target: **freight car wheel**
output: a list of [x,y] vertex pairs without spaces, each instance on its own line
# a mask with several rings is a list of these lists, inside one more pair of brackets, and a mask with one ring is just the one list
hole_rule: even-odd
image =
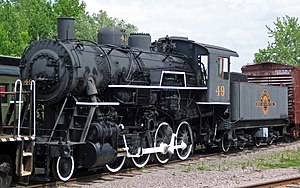
[[181,122],[178,127],[176,133],[176,145],[180,145],[183,141],[187,146],[187,147],[183,149],[176,149],[177,154],[179,158],[179,159],[183,160],[187,159],[192,151],[193,145],[192,131],[190,125],[187,123],[189,122],[183,121],[185,122]]
[[111,164],[107,164],[106,167],[109,171],[115,173],[119,171],[123,166],[126,160],[126,156],[118,156],[116,160],[112,163]]
[[12,162],[11,158],[7,155],[0,155],[0,187],[9,187],[11,185],[12,179],[12,171],[13,165],[12,167]]
[[227,132],[224,132],[221,139],[220,146],[221,151],[225,152],[225,153],[229,151],[230,145],[229,147],[228,134]]
[[[162,143],[163,144],[169,145],[171,141],[171,138],[173,133],[172,129],[167,122],[162,122],[159,126],[155,133],[154,143],[154,147],[160,147]],[[166,151],[162,152],[164,153],[155,153],[156,158],[159,163],[164,164],[168,162],[172,155]]]
[[70,179],[73,174],[74,170],[74,161],[72,156],[68,157],[57,157],[53,159],[52,164],[52,171],[53,175],[56,180],[67,181]]

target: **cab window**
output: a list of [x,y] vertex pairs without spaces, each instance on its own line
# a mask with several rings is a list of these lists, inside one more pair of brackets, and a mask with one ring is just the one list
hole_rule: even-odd
[[218,77],[224,80],[228,80],[229,79],[230,67],[229,59],[227,58],[222,57],[218,57],[218,69],[217,74],[218,72]]
[[8,90],[8,84],[6,84],[0,83],[0,92],[1,102],[3,103],[7,103],[8,101],[8,95],[7,95],[1,92],[7,92]]
[[206,55],[200,55],[202,56],[198,56],[198,66],[200,70],[201,76],[201,84],[205,86],[207,85],[208,73],[208,56]]

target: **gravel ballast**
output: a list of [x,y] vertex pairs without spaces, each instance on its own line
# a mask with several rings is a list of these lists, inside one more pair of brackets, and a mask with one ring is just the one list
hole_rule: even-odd
[[[147,169],[147,165],[144,169],[139,170],[141,171],[140,175],[136,175],[132,177],[127,177],[123,179],[118,179],[113,181],[95,182],[83,185],[86,187],[102,187],[147,188],[162,187],[160,188],[175,187],[204,187],[208,188],[213,187],[220,187],[224,188],[229,187],[236,187],[255,184],[263,182],[300,176],[300,167],[295,167],[275,169],[260,169],[253,166],[237,166],[227,165],[229,164],[242,162],[253,159],[259,155],[264,156],[284,150],[295,150],[300,146],[300,142],[295,142],[280,147],[274,146],[264,147],[258,150],[252,151],[245,151],[237,153],[233,155],[227,155],[221,154],[215,157],[203,158],[200,155],[198,160],[191,163],[184,163],[172,165],[165,168],[151,168]],[[206,166],[207,165],[214,165],[216,169],[212,168],[208,170]]]

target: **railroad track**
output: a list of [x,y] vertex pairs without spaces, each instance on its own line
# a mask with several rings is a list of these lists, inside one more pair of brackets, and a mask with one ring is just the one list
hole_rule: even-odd
[[[49,187],[82,187],[98,183],[103,183],[107,181],[117,181],[117,180],[131,177],[141,175],[144,173],[150,173],[154,172],[158,170],[165,170],[173,168],[178,165],[183,166],[187,166],[193,164],[195,164],[200,161],[204,161],[214,157],[219,156],[220,152],[217,153],[215,152],[207,154],[201,154],[200,156],[198,152],[194,154],[187,159],[183,161],[178,159],[172,159],[166,164],[153,163],[153,161],[145,166],[146,167],[141,169],[134,167],[130,166],[124,169],[122,169],[116,173],[112,173],[105,170],[104,169],[93,172],[78,172],[78,175],[77,175],[66,182],[58,181],[54,181],[43,183],[45,182],[34,182],[30,185],[26,186],[26,188]],[[17,188],[24,187],[21,185],[16,185]],[[228,156],[224,154],[221,154],[222,157]],[[234,154],[233,152],[228,155]]]
[[300,176],[295,177],[282,179],[271,181],[261,183],[253,184],[253,185],[238,187],[241,188],[269,188],[282,187],[286,187],[293,188],[300,187]]
[[[259,151],[263,150],[267,150],[273,147],[284,147],[290,145],[290,143],[278,143],[277,145],[265,146],[260,147],[262,148],[250,147],[245,148],[241,153],[237,149],[225,154],[225,153],[216,152],[217,150],[207,154],[205,154],[202,152],[198,151],[194,154],[184,161],[177,159],[170,160],[167,164],[162,165],[157,163],[151,163],[145,166],[145,168],[139,169],[135,167],[129,167],[121,170],[117,173],[113,173],[102,170],[98,170],[94,172],[88,172],[81,173],[79,172],[77,176],[73,178],[71,178],[68,182],[56,181],[44,183],[45,182],[39,183],[35,182],[35,183],[26,187],[32,188],[41,187],[82,187],[102,183],[109,181],[118,181],[119,179],[123,179],[141,175],[144,173],[150,173],[154,172],[158,170],[166,170],[174,168],[177,166],[186,166],[199,163],[200,161],[203,162],[211,160],[216,157],[221,158],[225,158],[238,155],[245,155]],[[251,185],[250,187],[256,187],[256,185]],[[21,185],[16,187],[22,187]],[[298,141],[294,143],[300,142]]]

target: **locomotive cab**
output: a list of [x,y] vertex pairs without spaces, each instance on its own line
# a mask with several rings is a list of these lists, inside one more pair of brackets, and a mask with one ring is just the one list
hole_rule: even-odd
[[[163,48],[157,50],[161,52],[165,52],[167,48],[171,53],[176,55],[180,54],[184,54],[187,58],[187,62],[192,68],[196,76],[196,86],[207,86],[206,94],[201,96],[198,103],[205,104],[214,104],[229,105],[230,91],[229,93],[230,85],[230,56],[238,57],[238,54],[234,51],[221,47],[201,43],[197,43],[184,37],[167,37],[163,38],[159,38],[159,42],[165,44]],[[207,64],[207,69],[203,64]]]
[[207,50],[208,48],[209,54],[208,58],[209,64],[209,76],[208,83],[209,89],[206,97],[207,97],[205,101],[209,102],[207,103],[220,104],[229,105],[230,103],[230,56],[238,57],[238,54],[236,52],[223,48],[207,45],[206,46]]

